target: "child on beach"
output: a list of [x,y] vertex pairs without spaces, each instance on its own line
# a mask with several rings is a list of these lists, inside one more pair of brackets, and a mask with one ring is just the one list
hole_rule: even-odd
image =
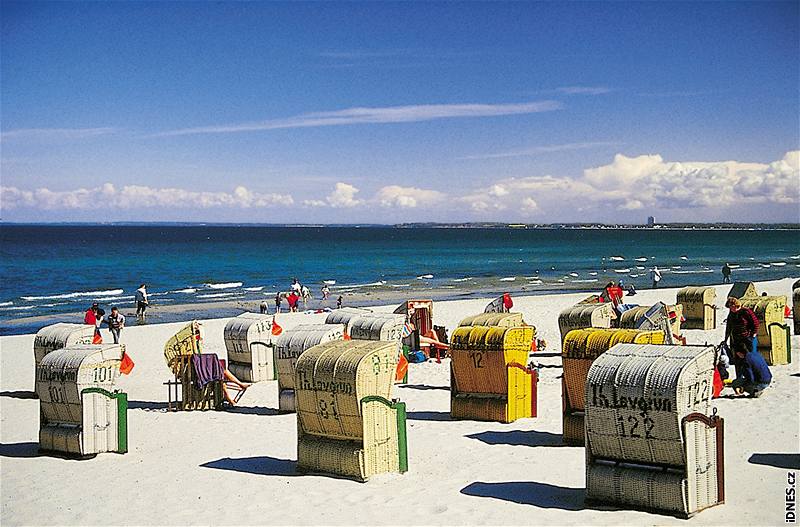
[[768,366],[765,360],[759,352],[750,350],[748,343],[742,341],[738,341],[734,349],[737,359],[737,364],[736,369],[737,377],[731,384],[736,394],[741,395],[746,392],[749,397],[760,397],[763,392],[771,384],[772,376]]

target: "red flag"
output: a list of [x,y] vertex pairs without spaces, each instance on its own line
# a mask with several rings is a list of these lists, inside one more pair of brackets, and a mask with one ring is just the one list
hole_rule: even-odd
[[282,328],[276,321],[273,317],[271,332],[273,336],[277,336],[281,334],[283,329]]
[[396,372],[396,381],[399,382],[403,380],[408,370],[409,364],[404,354],[400,354],[399,361],[397,365]]
[[102,344],[103,340],[100,331],[96,328],[94,333],[93,338],[92,344]]
[[127,353],[123,352],[123,354],[120,365],[120,374],[128,375],[134,367],[135,365],[131,358]]

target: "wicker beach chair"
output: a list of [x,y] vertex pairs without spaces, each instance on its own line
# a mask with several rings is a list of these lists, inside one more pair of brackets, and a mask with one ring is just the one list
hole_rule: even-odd
[[735,282],[731,288],[727,296],[736,298],[741,299],[745,297],[752,297],[759,296],[755,288],[755,284],[752,282]]
[[606,506],[612,505],[649,510],[687,517],[707,508],[724,502],[723,420],[716,415],[708,416],[715,356],[712,346],[659,346],[643,344],[618,344],[596,359],[589,371],[586,382],[585,400],[587,504]]
[[295,396],[295,385],[294,380],[296,363],[301,354],[312,347],[324,342],[342,340],[344,335],[344,324],[308,324],[297,326],[283,331],[279,337],[275,340],[274,347],[279,394],[279,411],[292,412],[296,411]]
[[562,343],[567,333],[575,329],[593,328],[611,328],[616,317],[614,306],[610,303],[581,303],[563,310],[559,315],[558,320]]
[[227,354],[229,371],[240,380],[250,383],[276,379],[274,356],[272,345],[272,316],[253,313],[243,313],[227,322],[223,333]]
[[325,322],[327,324],[343,324],[346,326],[349,324],[350,320],[359,316],[373,313],[369,310],[360,308],[344,307],[346,308],[341,308],[331,311],[327,316]]
[[793,305],[792,309],[794,330],[794,334],[796,335],[800,334],[800,288],[793,288]]
[[461,326],[454,331],[451,340],[451,417],[459,419],[469,419],[509,423],[521,418],[536,416],[538,372],[525,367],[534,337],[534,328],[530,326],[509,327],[493,326]]
[[114,389],[119,372],[120,362],[124,352],[124,346],[119,344],[100,345],[80,344],[62,348],[47,354],[37,366],[36,392],[40,400],[40,417],[39,448],[43,451],[50,451],[85,457],[107,452],[127,453],[127,395]]
[[756,296],[754,297],[745,297],[740,299],[742,306],[752,309],[759,321],[759,326],[757,336],[757,348],[769,365],[789,364],[791,360],[791,333],[788,325],[784,323],[784,316],[787,300],[786,296]]
[[174,375],[174,379],[164,383],[168,388],[168,410],[206,410],[210,409],[219,410],[223,408],[223,400],[222,381],[209,383],[200,390],[195,385],[195,374],[192,362],[193,355],[202,353],[203,333],[201,323],[193,321],[182,328],[165,343],[164,354],[166,363]]
[[510,327],[518,327],[526,325],[524,321],[522,313],[509,312],[504,313],[482,313],[466,317],[459,322],[459,327],[466,326],[487,326]]
[[[84,344],[92,344],[95,328],[94,326],[83,324],[57,323],[43,328],[38,331],[34,339],[33,350],[36,370],[46,355],[52,351],[70,346]],[[34,380],[34,387],[36,384],[36,377]]]
[[648,331],[625,329],[591,329],[571,330],[564,340],[562,351],[563,374],[562,379],[563,433],[563,443],[584,446],[584,435],[585,387],[588,371],[596,358],[618,343],[663,344],[666,338],[663,331]]
[[716,289],[712,287],[697,287],[689,286],[681,289],[677,292],[676,299],[676,303],[683,306],[685,322],[684,327],[688,329],[694,329],[711,330],[715,329],[717,324],[716,317]]
[[406,421],[405,403],[390,399],[397,362],[396,346],[393,342],[352,340],[326,342],[306,350],[296,361],[295,382],[298,424],[298,470],[302,472],[322,472],[365,481],[375,474],[407,471]]

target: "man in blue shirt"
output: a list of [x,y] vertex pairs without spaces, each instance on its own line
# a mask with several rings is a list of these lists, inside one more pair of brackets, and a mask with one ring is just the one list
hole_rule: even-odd
[[731,384],[737,395],[747,392],[750,397],[759,397],[770,384],[772,379],[767,363],[758,351],[750,351],[746,342],[737,342],[735,353],[739,360],[736,364],[736,369],[737,377]]

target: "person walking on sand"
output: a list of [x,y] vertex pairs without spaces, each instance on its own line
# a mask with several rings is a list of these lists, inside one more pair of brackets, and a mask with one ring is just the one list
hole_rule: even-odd
[[287,301],[291,312],[297,312],[297,307],[300,297],[295,291],[291,291],[287,297]]
[[654,266],[652,271],[651,272],[653,283],[653,288],[657,288],[659,283],[661,280],[662,276],[660,270],[656,267],[658,266]]
[[276,314],[281,312],[282,294],[281,292],[277,292],[275,298]]
[[119,344],[121,331],[124,327],[125,317],[119,312],[117,307],[112,307],[111,311],[106,320],[108,326],[113,338],[115,344]]
[[301,294],[301,287],[302,287],[297,278],[293,278],[291,286],[291,290],[292,292],[296,292],[299,297]]
[[731,282],[730,277],[732,269],[731,268],[727,262],[726,262],[723,266],[721,270],[723,277],[723,284]]
[[324,284],[321,289],[322,299],[324,301],[328,300],[330,293],[330,289],[328,285],[329,284]]
[[267,304],[265,300],[262,300],[259,306],[260,312],[262,314],[266,314],[267,312]]
[[149,304],[148,293],[147,295],[146,284],[141,284],[139,288],[136,291],[135,297],[136,309],[136,316],[142,318],[145,316],[145,311]]
[[342,307],[343,300],[343,296],[340,295],[337,299],[337,303],[336,308],[338,309]]
[[89,325],[94,327],[94,332],[92,344],[102,344],[102,337],[99,330],[99,325],[102,320],[102,315],[98,303],[95,302],[84,314],[84,324]]
[[308,309],[308,301],[312,299],[312,296],[310,290],[307,286],[303,285],[301,288],[301,298],[303,303],[304,309]]

